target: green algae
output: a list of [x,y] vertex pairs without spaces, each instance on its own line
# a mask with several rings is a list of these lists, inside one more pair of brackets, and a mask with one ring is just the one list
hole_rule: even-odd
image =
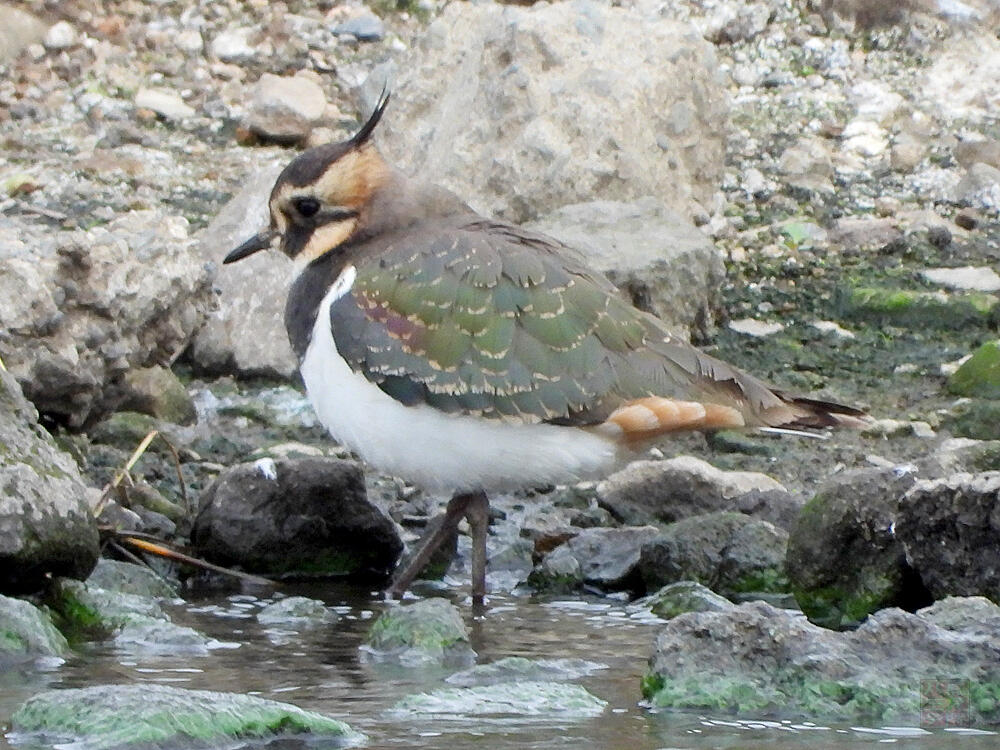
[[305,734],[321,735],[341,740],[345,744],[353,744],[365,739],[343,722],[287,704],[245,695],[207,691],[188,690],[156,684],[137,685],[100,685],[86,688],[47,691],[31,698],[18,709],[11,720],[15,732],[30,732],[85,742],[89,750],[101,750],[153,743],[188,741],[216,741],[226,738],[258,738],[272,735]]

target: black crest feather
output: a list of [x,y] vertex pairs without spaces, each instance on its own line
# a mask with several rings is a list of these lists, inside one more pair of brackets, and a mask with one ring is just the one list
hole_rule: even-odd
[[350,139],[350,143],[355,147],[361,146],[369,139],[380,120],[386,108],[391,97],[391,93],[385,88],[383,88],[374,110],[368,120],[356,134]]

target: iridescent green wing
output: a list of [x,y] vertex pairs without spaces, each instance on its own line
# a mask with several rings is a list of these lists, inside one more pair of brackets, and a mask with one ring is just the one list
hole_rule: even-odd
[[[331,307],[331,320],[337,347],[350,365],[393,397],[406,404],[425,403],[441,410],[517,420],[580,423],[599,421],[625,396],[620,387],[627,356],[643,348],[648,329],[647,317],[623,301],[608,281],[587,271],[569,249],[548,238],[500,223],[476,222],[442,233],[414,234],[379,249],[357,264],[354,288]],[[641,396],[650,392],[637,383]]]

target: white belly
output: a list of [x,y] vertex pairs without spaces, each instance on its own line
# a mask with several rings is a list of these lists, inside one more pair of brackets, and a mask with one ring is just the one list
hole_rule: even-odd
[[577,428],[544,424],[513,424],[490,419],[444,413],[425,405],[405,406],[382,391],[361,374],[353,372],[338,352],[330,328],[329,304],[349,290],[355,271],[349,266],[321,303],[310,342],[300,369],[311,402],[321,422],[339,442],[346,445],[379,471],[394,475],[432,491],[505,490],[598,477],[612,471],[618,459],[618,444],[611,438]]

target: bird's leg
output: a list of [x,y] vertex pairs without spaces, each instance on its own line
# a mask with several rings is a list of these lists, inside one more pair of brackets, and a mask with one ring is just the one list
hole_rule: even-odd
[[[480,516],[484,517],[482,540],[481,563],[483,587],[485,586],[485,534],[488,521],[488,502],[483,492],[458,494],[449,501],[443,519],[420,542],[420,548],[405,569],[396,573],[387,591],[388,596],[392,598],[400,598],[426,566],[437,549],[453,534],[462,518],[468,517],[473,531],[473,571],[475,584],[476,558],[476,530]],[[486,509],[484,513],[478,509],[481,506]],[[470,504],[474,509],[470,516]]]
[[485,577],[486,573],[486,544],[489,520],[489,505],[487,496],[483,491],[467,494],[468,500],[466,505],[465,516],[469,523],[472,543],[471,568],[472,595],[473,603],[482,604],[486,593]]

